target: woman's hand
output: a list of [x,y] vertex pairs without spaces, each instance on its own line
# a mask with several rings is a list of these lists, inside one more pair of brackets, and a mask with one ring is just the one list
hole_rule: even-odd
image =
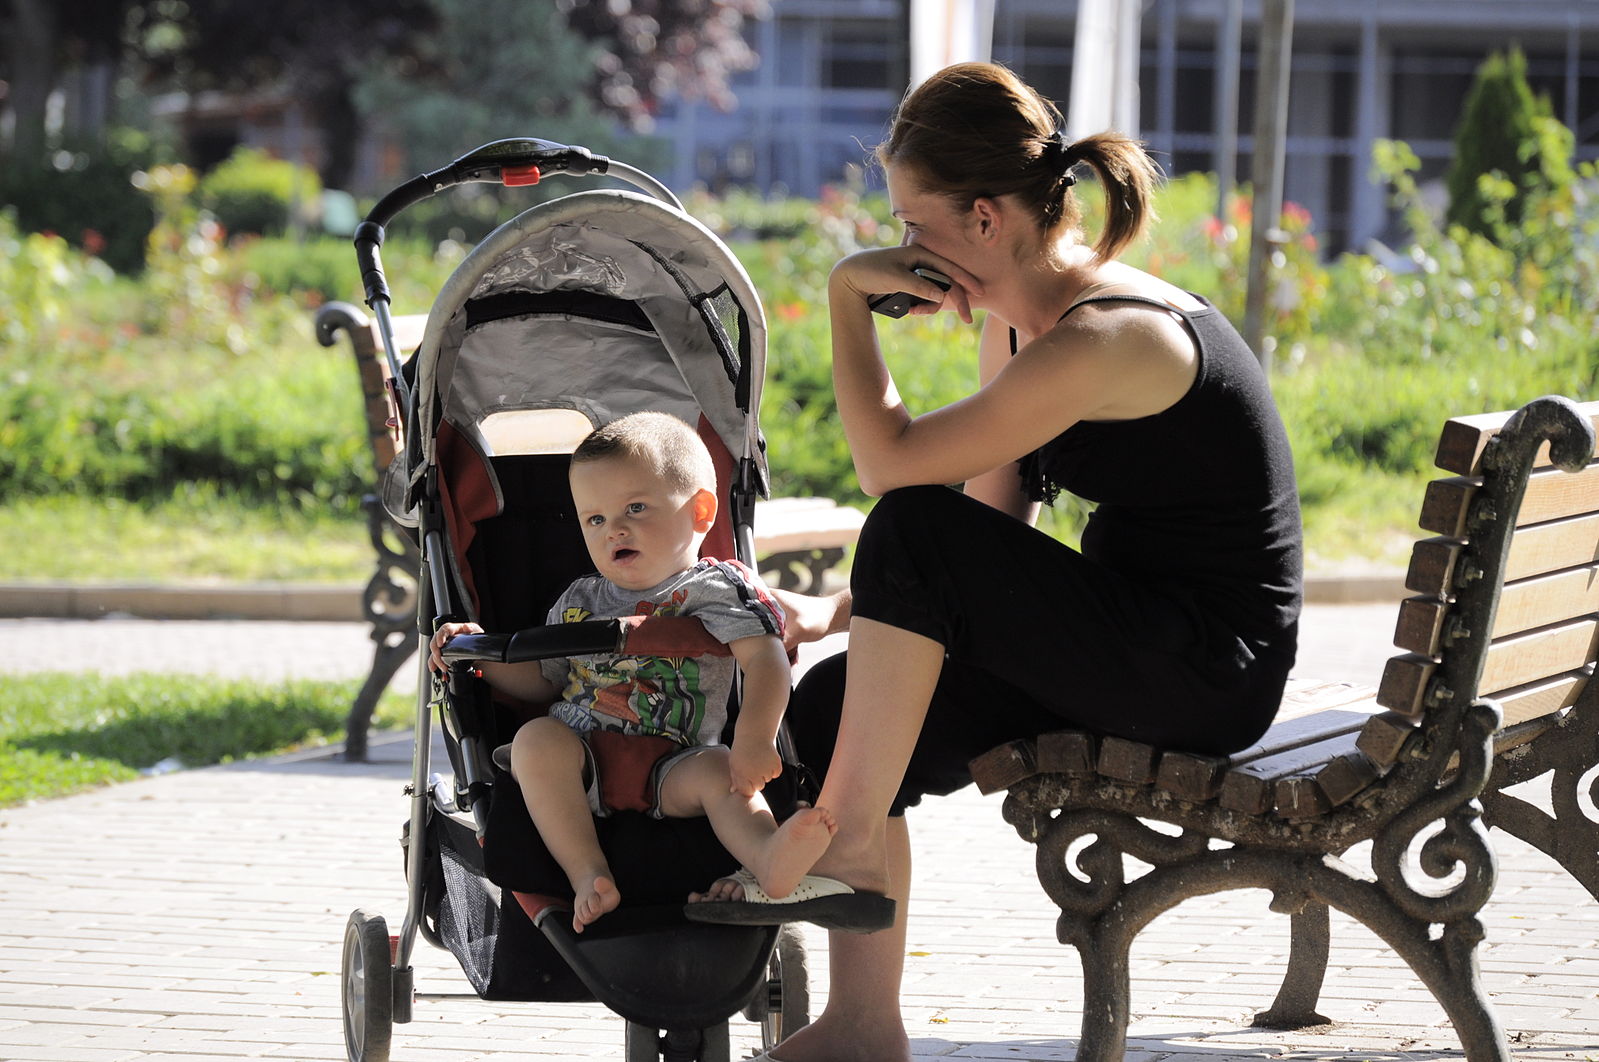
[[429,642],[429,667],[434,671],[443,673],[449,670],[443,659],[442,652],[444,644],[457,635],[483,633],[483,629],[479,624],[468,622],[456,622],[443,624]]
[[[866,300],[878,295],[903,291],[924,300],[926,304],[913,306],[909,312],[914,315],[928,315],[947,309],[955,310],[966,324],[972,321],[970,297],[983,294],[981,283],[962,267],[943,257],[929,253],[918,245],[905,245],[900,247],[873,249],[852,254],[835,264],[829,287],[836,297],[839,285]],[[930,269],[948,276],[953,282],[948,292],[913,271],[919,268]]]
[[799,646],[847,629],[850,614],[851,596],[848,589],[823,597],[809,596],[775,588],[767,588],[783,609],[785,618],[783,638],[784,648],[791,652],[796,650]]

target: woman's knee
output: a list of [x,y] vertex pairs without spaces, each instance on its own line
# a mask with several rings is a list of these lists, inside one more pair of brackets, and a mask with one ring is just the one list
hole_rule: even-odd
[[901,562],[912,553],[927,549],[940,549],[946,540],[944,532],[960,523],[954,509],[968,499],[947,487],[914,486],[895,489],[882,496],[869,514],[858,539],[855,556],[855,565],[893,565]]

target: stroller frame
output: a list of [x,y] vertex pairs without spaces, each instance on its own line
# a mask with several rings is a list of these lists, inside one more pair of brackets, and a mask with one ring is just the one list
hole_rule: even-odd
[[[384,196],[356,231],[354,241],[368,305],[374,313],[389,369],[390,398],[404,427],[402,452],[384,486],[390,512],[414,516],[420,552],[418,595],[419,677],[411,780],[405,789],[411,807],[404,840],[408,904],[399,934],[390,936],[382,916],[362,908],[351,914],[345,934],[341,980],[346,1046],[351,1062],[387,1062],[393,1023],[410,1022],[415,995],[412,951],[419,932],[441,948],[447,946],[428,924],[430,857],[436,859],[435,830],[469,830],[481,839],[488,825],[488,752],[473,734],[460,733],[449,750],[455,773],[453,789],[431,771],[432,710],[445,696],[428,668],[426,647],[439,603],[452,603],[452,555],[433,480],[438,474],[430,439],[416,426],[438,422],[440,413],[408,376],[395,341],[389,291],[380,258],[385,226],[406,208],[457,185],[471,183],[534,184],[546,175],[609,176],[623,179],[698,228],[669,189],[645,172],[574,146],[529,138],[497,141],[474,150],[440,170],[417,176]],[[470,660],[521,661],[622,650],[638,622],[612,619],[453,639],[446,651],[452,693],[468,681]],[[793,930],[768,927],[746,945],[767,956],[764,989],[758,976],[730,990],[745,1000],[745,1015],[761,1023],[764,1044],[769,1047],[808,1020],[808,988],[803,947]],[[729,1057],[727,1025],[701,1013],[699,1029],[660,1023],[656,1010],[624,991],[621,1005],[594,994],[627,1019],[627,1062],[666,1059],[688,1062],[722,1062]],[[727,544],[742,561],[753,566],[753,511],[766,480],[762,447],[750,417],[730,482],[733,541]],[[546,908],[532,919],[589,986],[571,937]],[[436,302],[419,355],[437,356],[445,322]],[[751,410],[758,407],[759,377],[744,358],[741,379],[734,385]],[[744,290],[736,293],[754,304],[756,339],[765,343],[758,299],[730,253],[727,257]],[[648,623],[670,645],[672,625],[698,621],[651,619]],[[533,209],[561,216],[564,198]],[[793,760],[785,732],[779,737],[786,761]],[[486,243],[516,222],[497,228]],[[724,441],[732,429],[717,425]]]

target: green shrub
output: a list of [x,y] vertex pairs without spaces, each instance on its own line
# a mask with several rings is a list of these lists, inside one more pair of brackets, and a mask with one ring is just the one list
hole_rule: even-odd
[[[1502,241],[1521,220],[1527,200],[1534,195],[1558,191],[1572,182],[1573,135],[1555,117],[1548,97],[1534,95],[1526,79],[1526,58],[1518,47],[1507,52],[1492,54],[1479,69],[1454,136],[1454,156],[1446,179],[1450,196],[1447,220],[1475,234]],[[1509,183],[1502,193],[1494,190],[1494,178]]]
[[[240,242],[228,265],[241,285],[259,294],[289,295],[310,306],[335,299],[361,304],[365,297],[351,241],[325,236],[298,241],[284,237],[268,237]],[[460,259],[465,248],[449,244],[442,245],[415,237],[390,236],[383,242],[382,259],[393,297],[396,313],[426,312],[440,286]]]
[[146,138],[121,134],[110,136],[108,144],[87,151],[65,146],[32,166],[14,163],[0,169],[0,205],[8,206],[22,232],[57,234],[75,247],[104,260],[115,272],[136,273],[144,265],[146,240],[156,218],[150,201],[133,186],[132,176],[152,163],[157,154]]
[[286,232],[291,223],[313,217],[322,191],[320,179],[314,170],[287,160],[277,159],[258,149],[240,147],[199,182],[200,202],[230,234],[247,233],[274,235]]

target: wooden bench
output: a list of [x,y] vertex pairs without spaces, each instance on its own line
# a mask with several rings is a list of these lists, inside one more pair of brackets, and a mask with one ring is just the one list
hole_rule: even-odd
[[[1079,950],[1086,984],[1079,1062],[1110,1062],[1123,1058],[1129,1010],[1128,948],[1147,922],[1186,899],[1231,889],[1264,888],[1273,894],[1272,909],[1292,918],[1287,973],[1274,1003],[1255,1024],[1288,1028],[1327,1022],[1315,1010],[1330,952],[1329,908],[1337,908],[1369,927],[1407,962],[1443,1006],[1472,1062],[1509,1060],[1506,1039],[1479,981],[1476,948],[1485,933],[1478,914],[1494,889],[1497,863],[1486,828],[1495,825],[1545,852],[1599,899],[1599,687],[1586,684],[1599,656],[1599,461],[1594,461],[1598,405],[1543,397],[1514,413],[1456,418],[1445,425],[1436,463],[1452,475],[1428,484],[1420,526],[1435,535],[1416,544],[1397,623],[1396,646],[1407,651],[1389,661],[1376,691],[1342,683],[1295,682],[1287,692],[1278,721],[1255,747],[1228,758],[1208,757],[1070,730],[1001,746],[972,761],[972,775],[985,793],[1008,789],[1003,816],[1038,849],[1039,881],[1061,910],[1057,937]],[[1506,790],[1552,772],[1551,813]],[[1342,859],[1353,846],[1370,840],[1369,872]],[[1127,854],[1152,867],[1128,881]]]
[[[415,545],[389,520],[376,489],[361,500],[377,565],[363,592],[363,610],[374,644],[374,664],[354,701],[346,723],[345,759],[360,761],[367,757],[367,732],[375,705],[401,665],[417,650],[415,576],[420,563]],[[822,593],[825,577],[857,539],[865,517],[860,511],[822,498],[786,498],[757,501],[754,522],[756,555],[762,576],[783,589]],[[361,379],[366,426],[373,464],[373,483],[378,485],[401,444],[400,424],[388,389],[389,370],[377,324],[352,303],[330,302],[317,309],[315,331],[322,346],[333,346],[345,336]],[[420,345],[427,315],[404,315],[393,318],[395,343],[404,358]]]

